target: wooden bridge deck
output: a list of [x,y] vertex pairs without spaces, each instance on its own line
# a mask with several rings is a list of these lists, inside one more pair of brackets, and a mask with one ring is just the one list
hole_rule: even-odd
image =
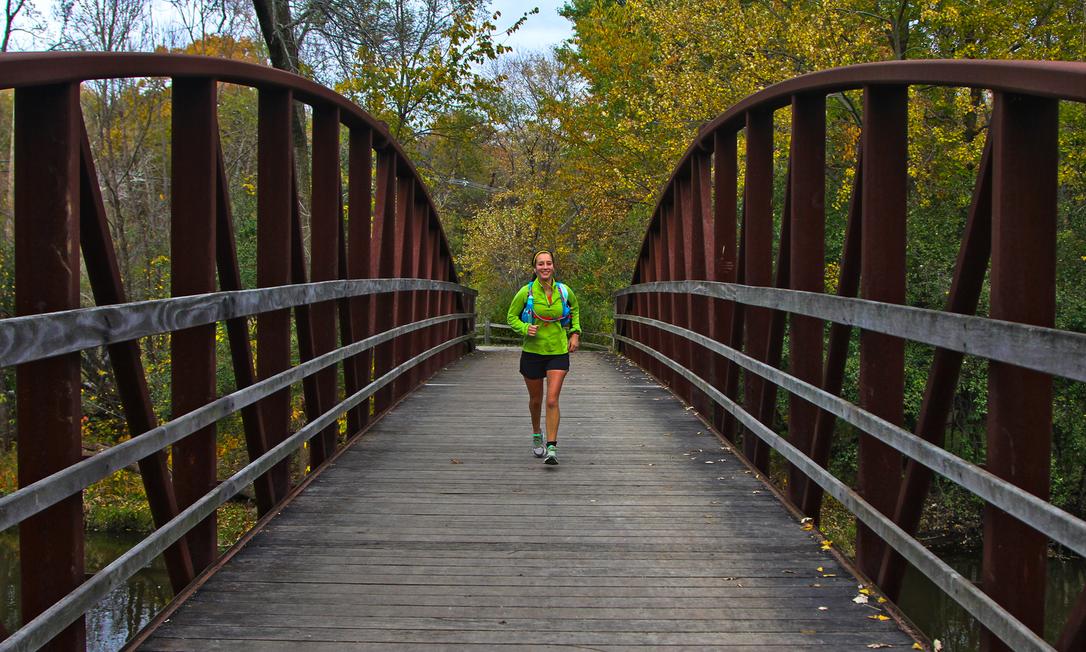
[[892,621],[875,620],[879,606],[854,604],[858,583],[796,522],[758,480],[711,436],[682,404],[625,361],[605,354],[577,353],[563,395],[559,466],[549,468],[530,455],[525,392],[516,368],[516,352],[487,350],[453,364],[399,406],[325,472],[159,628],[140,649],[290,651],[512,646],[611,649],[666,646],[739,650],[865,650],[878,643],[908,649],[914,641]]

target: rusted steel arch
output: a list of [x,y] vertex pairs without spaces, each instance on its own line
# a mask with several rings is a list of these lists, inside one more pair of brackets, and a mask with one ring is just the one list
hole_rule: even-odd
[[[831,316],[727,296],[734,290],[767,297],[775,288],[796,291],[810,300],[863,301],[894,313],[906,298],[906,230],[908,207],[908,88],[915,85],[978,89],[992,93],[992,117],[943,314],[972,316],[987,278],[992,292],[989,317],[966,317],[990,332],[1007,325],[1025,334],[1043,355],[1052,353],[1041,333],[1052,333],[1073,343],[1063,355],[1072,362],[1086,356],[1086,335],[1055,330],[1059,101],[1086,103],[1086,64],[1077,62],[931,60],[863,64],[802,75],[748,96],[702,127],[660,189],[632,277],[632,286],[616,294],[616,332],[623,351],[699,410],[726,439],[736,440],[736,420],[744,423],[743,452],[757,470],[768,472],[769,444],[790,461],[788,500],[818,522],[835,416],[784,386],[797,380],[833,395],[841,393],[851,328],[860,328],[859,400],[850,409],[900,427],[904,419],[905,342],[924,342],[923,330],[897,331],[853,323],[854,314]],[[1049,500],[1049,455],[1052,437],[1052,377],[1080,380],[1078,367],[1036,369],[1010,337],[992,335],[988,352],[937,344],[913,438],[939,448],[965,354],[989,359],[986,469],[1004,486]],[[933,469],[899,446],[888,446],[861,427],[857,492],[869,516],[858,516],[857,564],[892,598],[900,589],[905,556],[916,566],[924,548],[913,538]],[[1059,528],[1028,526],[991,503],[985,508],[984,594],[971,596],[989,606],[964,606],[986,626],[985,649],[1052,649],[1037,636],[1042,626],[1045,549],[1049,541],[1066,540]],[[825,100],[830,94],[863,89],[862,121],[836,297],[817,297],[825,291]],[[791,105],[791,138],[783,202],[774,200],[773,112]],[[780,387],[789,392],[788,444],[806,458],[792,459],[773,442],[773,407]],[[754,366],[778,367],[785,313],[791,314],[790,383],[767,382]],[[1086,638],[1086,590],[1064,626],[1057,649],[1078,649]],[[702,228],[705,243],[697,242],[695,224],[707,211],[686,199],[694,186],[702,204],[712,200],[713,226]],[[736,140],[742,130],[746,135],[746,182],[740,197]],[[691,318],[698,313],[711,335],[691,354]],[[710,191],[702,181],[709,158],[716,171]],[[729,356],[746,348],[751,365],[737,364]],[[712,286],[710,310],[694,307]],[[900,527],[905,538],[886,537],[886,526]],[[689,260],[704,251],[706,268],[700,269]],[[1064,513],[1080,537],[1084,522]],[[826,321],[832,326],[828,340],[822,340]],[[704,355],[714,358],[706,373]],[[744,398],[738,401],[741,373]],[[773,230],[780,217],[779,241]]]
[[[391,148],[397,153],[398,164],[405,165],[413,178],[422,179],[415,166],[401,146],[391,135],[386,124],[370,115],[345,97],[313,81],[292,73],[253,63],[192,55],[146,53],[66,52],[46,52],[42,53],[0,53],[0,89],[82,82],[90,80],[149,77],[200,78],[260,89],[292,90],[294,99],[313,106],[322,105],[339,108],[341,123],[350,128],[367,127],[374,132],[374,149]],[[425,184],[418,184],[416,190],[425,196],[428,207],[436,213],[434,202]],[[448,241],[441,222],[435,219],[443,243],[448,251]],[[451,281],[456,282],[455,269],[451,268]]]
[[[786,107],[796,95],[824,95],[862,88],[867,85],[926,85],[973,88],[1075,101],[1086,102],[1086,62],[1005,61],[985,60],[923,60],[867,63],[809,73],[778,83],[745,98],[699,128],[697,136],[676,164],[672,173],[659,189],[653,215],[656,220],[663,202],[668,199],[676,178],[686,173],[692,156],[699,151],[712,151],[714,135],[720,132],[737,132],[745,128],[745,114],[755,109],[771,111]],[[644,239],[640,252],[645,255]]]
[[[471,349],[474,291],[459,284],[447,238],[432,199],[412,162],[384,125],[340,95],[301,77],[255,64],[184,55],[88,53],[21,53],[0,55],[0,88],[14,88],[15,319],[0,321],[0,330],[11,335],[22,317],[41,320],[26,343],[32,357],[16,362],[20,490],[7,497],[27,507],[34,486],[54,492],[51,504],[23,510],[10,502],[0,510],[20,527],[24,626],[0,643],[0,649],[21,649],[53,641],[58,649],[83,649],[82,613],[110,587],[163,550],[175,592],[216,560],[214,509],[245,484],[255,483],[258,512],[265,515],[295,494],[285,461],[308,438],[312,472],[319,473],[338,444],[333,423],[347,410],[349,435],[361,436],[369,423],[371,397],[383,388],[394,402],[443,365]],[[256,321],[256,356],[252,348],[245,316],[224,314],[237,390],[254,399],[240,407],[249,460],[244,482],[218,484],[214,418],[171,441],[151,440],[161,429],[151,404],[137,336],[118,339],[117,326],[138,319],[139,304],[126,301],[80,105],[80,85],[89,79],[164,78],[171,80],[170,201],[171,297],[185,301],[200,295],[218,302],[243,293],[218,126],[218,83],[248,87],[257,90],[256,286],[281,298],[293,288],[308,292],[335,286],[348,291],[317,294],[286,306],[262,300],[248,316]],[[109,472],[107,459],[135,448],[157,531],[123,556],[124,562],[84,581],[82,490]],[[82,311],[79,290],[83,263],[98,307],[117,316],[102,328],[132,438],[107,453],[81,462],[81,404],[78,336],[60,322]],[[204,413],[217,399],[214,316],[206,323],[189,327],[162,322],[171,335],[171,402],[174,416]],[[312,254],[303,251],[299,192],[289,127],[295,100],[312,107],[314,147],[302,165],[313,165]],[[302,383],[308,426],[294,435],[287,398],[293,383]],[[51,331],[66,340],[66,353],[57,354],[43,341]],[[332,405],[339,395],[334,365],[342,363],[345,401]],[[264,393],[252,392],[286,373],[290,381]],[[297,376],[297,370],[321,359],[326,362],[311,375]],[[171,446],[178,465],[168,471],[164,446]],[[97,466],[72,486],[63,478]],[[341,126],[348,130],[349,153],[342,154]],[[292,366],[292,327],[301,364]],[[375,306],[392,316],[391,320],[373,320]],[[383,184],[373,187],[373,160]],[[393,237],[371,239],[371,227]],[[339,348],[332,318],[338,308]],[[344,215],[345,192],[351,209]]]

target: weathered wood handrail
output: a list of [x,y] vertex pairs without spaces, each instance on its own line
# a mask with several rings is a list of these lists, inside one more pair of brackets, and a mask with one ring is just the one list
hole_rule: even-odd
[[[1086,381],[1086,335],[1054,329],[1058,101],[1086,102],[1086,64],[1069,62],[913,61],[866,64],[803,75],[749,96],[703,127],[660,192],[630,287],[616,294],[616,338],[620,350],[671,386],[729,439],[738,440],[751,464],[766,472],[771,448],[789,463],[787,497],[802,512],[818,521],[823,491],[831,493],[858,517],[857,564],[891,598],[897,597],[906,558],[984,624],[986,649],[1054,649],[1043,640],[1044,566],[1049,541],[1086,555],[1086,523],[1048,501],[1052,419],[1052,377]],[[907,88],[912,85],[962,87],[992,91],[993,120],[981,162],[953,280],[943,312],[905,307],[905,232],[907,188]],[[913,538],[933,471],[986,501],[982,591],[964,580]],[[862,126],[836,297],[824,295],[825,251],[826,97],[855,88],[864,91]],[[943,432],[965,354],[989,359],[988,463],[981,468],[943,450]],[[936,347],[915,434],[903,429],[904,341]],[[774,261],[773,111],[790,106],[793,119],[776,270]],[[858,485],[850,489],[827,472],[834,423],[839,419],[860,430]],[[859,405],[840,399],[852,328],[860,328]],[[1086,646],[1086,591],[1065,624],[1056,648],[1064,652]],[[788,440],[772,431],[778,386],[788,392]],[[991,260],[991,308],[988,317],[974,316]],[[742,205],[739,209],[739,132],[746,145]],[[780,370],[785,330],[789,322],[789,370]]]
[[[218,557],[215,508],[246,484],[254,484],[259,514],[267,514],[290,493],[289,456],[308,440],[309,466],[316,472],[340,444],[334,422],[346,413],[347,435],[355,435],[428,376],[471,348],[475,292],[458,284],[451,253],[432,198],[411,161],[381,123],[342,96],[311,81],[269,67],[214,58],[140,53],[24,53],[0,55],[0,88],[14,88],[15,317],[0,322],[0,366],[15,366],[20,490],[0,499],[0,527],[19,526],[23,626],[0,644],[0,649],[84,649],[83,612],[94,600],[162,551],[174,590],[179,591]],[[84,80],[168,77],[170,101],[170,299],[128,302],[79,102]],[[105,570],[84,582],[82,491],[107,475],[138,460],[157,532]],[[218,92],[223,83],[257,89],[256,289],[242,288],[227,174],[218,129]],[[106,345],[132,439],[83,461],[81,443],[80,350]],[[170,333],[172,421],[158,424],[141,357],[140,338]],[[223,484],[216,477],[215,422],[240,411],[250,464]],[[292,129],[296,101],[312,109],[310,220],[307,239],[302,222]],[[225,323],[237,390],[217,398],[215,327]],[[302,382],[307,426],[291,434],[290,386]],[[80,306],[81,265],[84,261],[96,308]],[[256,320],[256,352],[250,341],[248,317]],[[173,446],[173,469],[168,468],[165,447]],[[292,341],[301,364],[292,366]]]

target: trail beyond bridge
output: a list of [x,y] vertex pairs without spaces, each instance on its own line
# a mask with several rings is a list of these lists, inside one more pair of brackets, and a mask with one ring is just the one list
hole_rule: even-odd
[[[1086,557],[1086,522],[1050,500],[1054,382],[1077,388],[1086,378],[1086,334],[1056,328],[1058,279],[1056,263],[1061,103],[1086,103],[1086,63],[913,60],[853,66],[799,76],[751,95],[701,128],[659,194],[627,287],[614,289],[609,353],[577,352],[562,403],[561,465],[547,468],[529,454],[526,396],[511,352],[476,348],[476,291],[462,283],[433,198],[411,160],[382,123],[331,90],[282,71],[236,61],[158,54],[0,54],[0,89],[14,88],[14,317],[0,321],[0,367],[15,369],[19,488],[0,498],[0,530],[19,527],[20,624],[0,641],[0,650],[85,650],[87,613],[114,589],[162,556],[176,599],[132,644],[146,650],[315,650],[472,647],[689,648],[748,650],[932,648],[893,616],[907,567],[918,571],[961,607],[981,630],[982,650],[1086,650],[1086,590],[1045,633],[1046,558],[1051,548]],[[137,92],[155,93],[171,123],[155,146],[170,150],[168,297],[130,301],[81,106],[84,81],[116,78],[160,78]],[[910,86],[965,88],[992,113],[943,308],[905,305]],[[84,492],[137,464],[154,531],[93,575],[85,574]],[[983,565],[979,583],[965,578],[916,537],[934,479],[983,508]],[[847,213],[826,219],[827,98],[855,91],[859,133]],[[975,357],[987,376],[969,391],[988,400],[982,459],[963,459],[943,447],[964,362]],[[232,184],[218,120],[224,88],[236,90],[254,114],[256,183]],[[130,436],[91,455],[83,451],[85,362],[94,357]],[[218,550],[220,507],[250,489],[257,525],[225,555]],[[930,362],[917,413],[905,415],[905,345]],[[819,533],[827,513],[856,529],[854,570]],[[244,444],[242,459],[225,459],[217,445],[227,430]],[[310,147],[295,148],[291,133],[302,103]],[[784,110],[791,114],[787,153],[773,144]]]
[[735,650],[866,650],[872,643],[907,648],[913,643],[894,622],[870,618],[887,612],[874,602],[856,604],[857,582],[772,494],[681,402],[628,362],[607,354],[577,352],[565,391],[560,466],[544,466],[531,453],[523,429],[525,397],[517,370],[516,351],[481,350],[440,372],[375,425],[369,435],[343,453],[160,626],[139,650],[253,650],[434,649],[452,645],[620,649],[689,646]]

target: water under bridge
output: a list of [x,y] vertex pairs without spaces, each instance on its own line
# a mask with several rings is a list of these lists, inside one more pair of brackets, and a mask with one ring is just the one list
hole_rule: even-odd
[[[930,578],[985,627],[985,649],[1078,650],[1086,648],[1086,597],[1079,598],[1054,642],[1041,638],[1048,545],[1086,554],[1086,523],[1049,502],[1053,378],[1086,381],[1086,335],[1054,329],[1059,103],[1086,101],[1086,64],[938,61],[860,65],[798,77],[751,96],[702,128],[661,192],[628,287],[615,294],[613,352],[577,352],[565,393],[559,467],[544,467],[528,452],[524,396],[512,352],[476,346],[474,291],[460,284],[436,209],[415,168],[381,123],[330,90],[280,71],[236,62],[170,55],[0,55],[0,86],[15,89],[15,305],[18,316],[0,322],[0,366],[15,367],[20,489],[0,499],[0,529],[19,526],[23,625],[0,642],[0,650],[84,648],[84,614],[111,589],[163,554],[177,598],[132,644],[146,650],[497,647],[844,649],[927,646],[893,608],[906,564]],[[171,80],[171,299],[127,301],[80,106],[80,85],[87,80],[132,76]],[[944,311],[905,306],[908,88],[919,83],[990,91],[994,115]],[[245,289],[218,127],[217,93],[223,83],[257,89],[256,287]],[[93,576],[84,576],[83,491],[133,463],[138,464],[156,526],[155,532]],[[985,501],[984,572],[979,587],[962,577],[914,537],[934,473]],[[826,97],[854,89],[863,93],[862,129],[836,289],[825,292]],[[87,458],[81,449],[80,351],[105,346],[132,438]],[[943,431],[965,355],[989,360],[987,458],[982,467],[944,450]],[[142,340],[169,333],[171,421],[157,421],[141,356]],[[216,547],[216,509],[251,485],[260,520],[223,556]],[[910,430],[902,415],[905,340],[934,349],[922,409]],[[214,424],[237,413],[243,424],[249,463],[229,477],[218,477]],[[306,213],[301,211],[291,128],[298,101],[311,107],[311,187]],[[827,494],[857,519],[855,566],[817,528]],[[847,484],[826,470],[837,425],[860,432],[857,477]],[[790,110],[790,143],[784,193],[775,195],[773,114]],[[237,388],[220,397],[216,379],[216,325],[222,326]],[[858,361],[857,404],[841,396],[845,366]],[[300,384],[305,416],[292,424],[290,388]],[[775,431],[779,390],[787,393],[786,436]],[[975,315],[985,282],[991,295],[988,315]],[[93,306],[81,305],[82,283],[93,291]]]

